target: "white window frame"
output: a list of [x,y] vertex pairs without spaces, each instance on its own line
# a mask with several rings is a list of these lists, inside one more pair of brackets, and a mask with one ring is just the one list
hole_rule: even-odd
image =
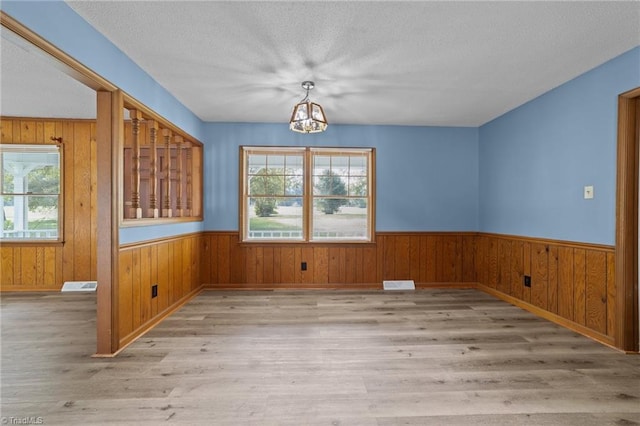
[[[241,241],[245,243],[363,243],[374,243],[375,217],[375,148],[337,148],[315,147],[275,147],[253,146],[240,146],[240,155],[239,228]],[[276,238],[263,237],[257,238],[250,236],[249,232],[250,208],[249,203],[250,191],[248,159],[250,155],[301,155],[303,160],[303,188],[302,195],[288,196],[290,198],[302,198],[302,227],[301,235],[289,238],[280,236]],[[364,236],[355,238],[345,237],[338,238],[313,236],[313,210],[314,200],[321,197],[314,196],[313,185],[313,162],[314,156],[365,156],[367,164],[367,191],[366,195],[352,196],[348,194],[339,198],[366,198],[366,231]]]
[[[57,144],[2,144],[0,147],[0,209],[2,212],[2,220],[3,228],[0,234],[0,241],[7,242],[22,242],[26,243],[41,242],[63,242],[63,214],[64,210],[63,201],[64,180],[63,175],[64,170],[63,163],[63,150],[61,145]],[[19,191],[5,192],[4,175],[5,159],[5,155],[12,153],[21,153],[57,154],[59,175],[58,189],[58,193],[35,193],[26,188],[26,190]],[[21,219],[21,223],[28,222],[28,209],[29,197],[36,197],[40,196],[53,197],[57,197],[57,228],[55,233],[47,230],[32,230],[26,229],[29,225],[23,225],[22,228],[15,231],[4,231],[5,212],[4,199],[5,195],[14,197],[14,209],[16,209],[15,201],[22,198]],[[15,218],[16,211],[14,210],[14,222],[18,219]]]

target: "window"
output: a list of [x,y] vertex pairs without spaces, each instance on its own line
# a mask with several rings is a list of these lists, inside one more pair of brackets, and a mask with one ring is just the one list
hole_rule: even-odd
[[2,144],[0,152],[1,183],[2,193],[0,199],[0,205],[2,212],[3,227],[1,236],[1,240],[61,240],[61,219],[60,215],[61,203],[61,151],[58,145],[34,145]]
[[240,224],[243,241],[261,241],[367,242],[372,240],[373,220],[373,185],[374,149],[255,147],[241,147],[241,213]]

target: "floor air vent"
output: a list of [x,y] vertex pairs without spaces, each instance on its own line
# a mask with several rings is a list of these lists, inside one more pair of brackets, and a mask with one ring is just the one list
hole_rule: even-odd
[[95,292],[97,288],[97,281],[69,281],[64,283],[61,292]]
[[389,281],[383,281],[383,286],[384,290],[415,290],[415,285],[413,280],[391,280]]

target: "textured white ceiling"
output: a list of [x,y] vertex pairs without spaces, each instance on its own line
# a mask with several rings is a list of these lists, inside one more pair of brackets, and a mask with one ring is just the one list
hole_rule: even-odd
[[70,6],[204,121],[241,122],[288,122],[292,106],[304,96],[300,82],[309,79],[317,83],[310,97],[323,105],[330,123],[478,126],[600,64],[640,44],[640,2],[387,2],[339,1],[335,2],[155,1],[67,1]]
[[16,42],[17,36],[0,26],[0,115],[22,117],[71,118],[96,118],[96,96],[94,91],[56,68],[48,61],[32,52],[25,49],[24,43]]

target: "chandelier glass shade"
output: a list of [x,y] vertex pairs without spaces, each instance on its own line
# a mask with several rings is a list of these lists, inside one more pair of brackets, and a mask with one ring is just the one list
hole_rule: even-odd
[[299,103],[294,106],[290,122],[290,129],[293,131],[303,133],[315,133],[325,131],[328,125],[322,106],[309,100],[309,90],[313,89],[315,85],[313,81],[303,81],[302,86],[306,91],[306,96]]

